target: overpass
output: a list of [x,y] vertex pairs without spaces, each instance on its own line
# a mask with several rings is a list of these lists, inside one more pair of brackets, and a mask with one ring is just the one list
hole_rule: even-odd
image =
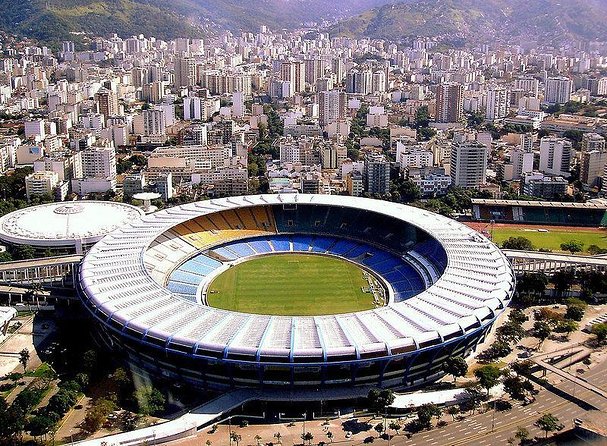
[[580,348],[576,349],[572,346],[570,348],[535,356],[530,358],[531,361],[545,371],[553,372],[558,376],[569,381],[606,399],[607,399],[607,391],[591,384],[584,379],[570,373],[547,362],[551,359],[562,357],[566,351],[570,354],[579,358],[587,356],[589,354],[589,350],[585,348]]
[[571,255],[559,253],[550,253],[534,251],[527,251],[503,249],[503,252],[509,260],[517,273],[530,272],[543,272],[547,274],[551,274],[564,269],[603,271],[607,271],[607,257],[603,256],[591,256]]
[[49,286],[53,284],[58,284],[62,287],[68,287],[76,282],[77,274],[79,265],[83,257],[82,255],[68,255],[64,256],[49,257],[26,260],[0,263],[0,284],[12,286],[39,284]]

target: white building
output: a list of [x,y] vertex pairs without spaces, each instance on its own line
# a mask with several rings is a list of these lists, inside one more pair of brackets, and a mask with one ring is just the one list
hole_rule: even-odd
[[451,153],[450,174],[453,186],[459,186],[467,188],[477,188],[486,182],[487,150],[483,144],[475,141],[467,141],[452,144]]
[[39,171],[28,175],[25,179],[26,193],[28,201],[33,196],[52,195],[55,188],[59,183],[59,177],[57,173],[52,171]]
[[25,137],[29,139],[29,138],[33,138],[34,140],[38,142],[42,141],[45,137],[45,121],[42,119],[38,119],[34,120],[28,120],[24,122],[25,128]]
[[425,147],[423,144],[416,143],[406,145],[399,141],[396,143],[396,160],[400,165],[402,170],[409,167],[425,167],[432,166],[434,162],[433,152]]
[[521,148],[517,148],[512,150],[510,155],[511,163],[513,166],[512,180],[518,180],[522,178],[523,174],[528,173],[533,171],[533,167],[534,155],[532,152],[528,152]]
[[539,171],[546,174],[570,177],[570,170],[574,156],[574,152],[570,141],[562,138],[545,137],[540,140],[540,152]]
[[571,80],[565,77],[551,77],[546,80],[544,100],[545,103],[554,104],[564,104],[570,100],[573,84]]
[[319,101],[319,124],[324,127],[327,125],[344,119],[346,114],[347,100],[347,94],[338,90],[332,90],[318,93]]
[[508,113],[510,99],[509,98],[509,91],[502,87],[495,87],[487,90],[486,115],[486,119],[490,121],[500,120],[506,117]]
[[205,99],[197,97],[187,97],[183,99],[184,103],[184,120],[201,120],[206,121],[208,118],[207,109]]

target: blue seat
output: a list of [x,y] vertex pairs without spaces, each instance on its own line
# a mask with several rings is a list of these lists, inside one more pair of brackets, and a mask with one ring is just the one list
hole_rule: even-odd
[[219,247],[217,248],[213,248],[212,252],[214,252],[218,255],[229,260],[234,260],[238,258],[238,255],[224,247]]
[[249,241],[248,243],[251,248],[256,252],[259,254],[269,253],[273,251],[271,247],[268,240],[256,239],[258,240]]
[[312,241],[312,238],[308,236],[300,236],[294,235],[293,237],[292,235],[293,250],[296,251],[301,251],[305,252],[309,251],[310,245]]
[[351,250],[357,247],[358,245],[357,243],[347,240],[340,240],[332,246],[329,252],[332,254],[339,255],[343,256],[344,255]]
[[284,236],[280,237],[273,237],[270,241],[273,246],[275,251],[278,252],[287,252],[291,251],[291,247],[290,242],[288,237]]
[[194,285],[198,285],[202,280],[204,276],[202,276],[177,269],[170,274],[169,280],[173,280]]
[[170,291],[181,294],[195,296],[197,291],[197,286],[192,285],[179,282],[172,280],[168,282],[167,287]]
[[337,239],[330,237],[324,237],[320,236],[315,238],[312,242],[312,251],[315,252],[324,253],[328,251],[331,247],[333,245],[336,243]]

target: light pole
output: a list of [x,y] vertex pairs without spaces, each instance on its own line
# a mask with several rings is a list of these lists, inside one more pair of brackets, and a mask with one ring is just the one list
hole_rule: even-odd
[[495,424],[495,420],[496,404],[496,400],[494,400],[493,405],[492,421],[491,432],[495,431],[494,430]]

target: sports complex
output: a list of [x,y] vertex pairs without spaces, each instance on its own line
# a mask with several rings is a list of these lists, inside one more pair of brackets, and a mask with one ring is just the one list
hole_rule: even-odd
[[80,268],[79,294],[95,320],[100,340],[112,348],[126,353],[133,363],[153,374],[207,388],[344,388],[376,386],[408,389],[441,378],[443,361],[450,356],[470,354],[487,334],[496,318],[504,311],[514,291],[514,274],[506,257],[486,237],[453,220],[420,209],[378,200],[340,196],[281,194],[224,198],[183,205],[134,219],[99,241],[86,256]]

